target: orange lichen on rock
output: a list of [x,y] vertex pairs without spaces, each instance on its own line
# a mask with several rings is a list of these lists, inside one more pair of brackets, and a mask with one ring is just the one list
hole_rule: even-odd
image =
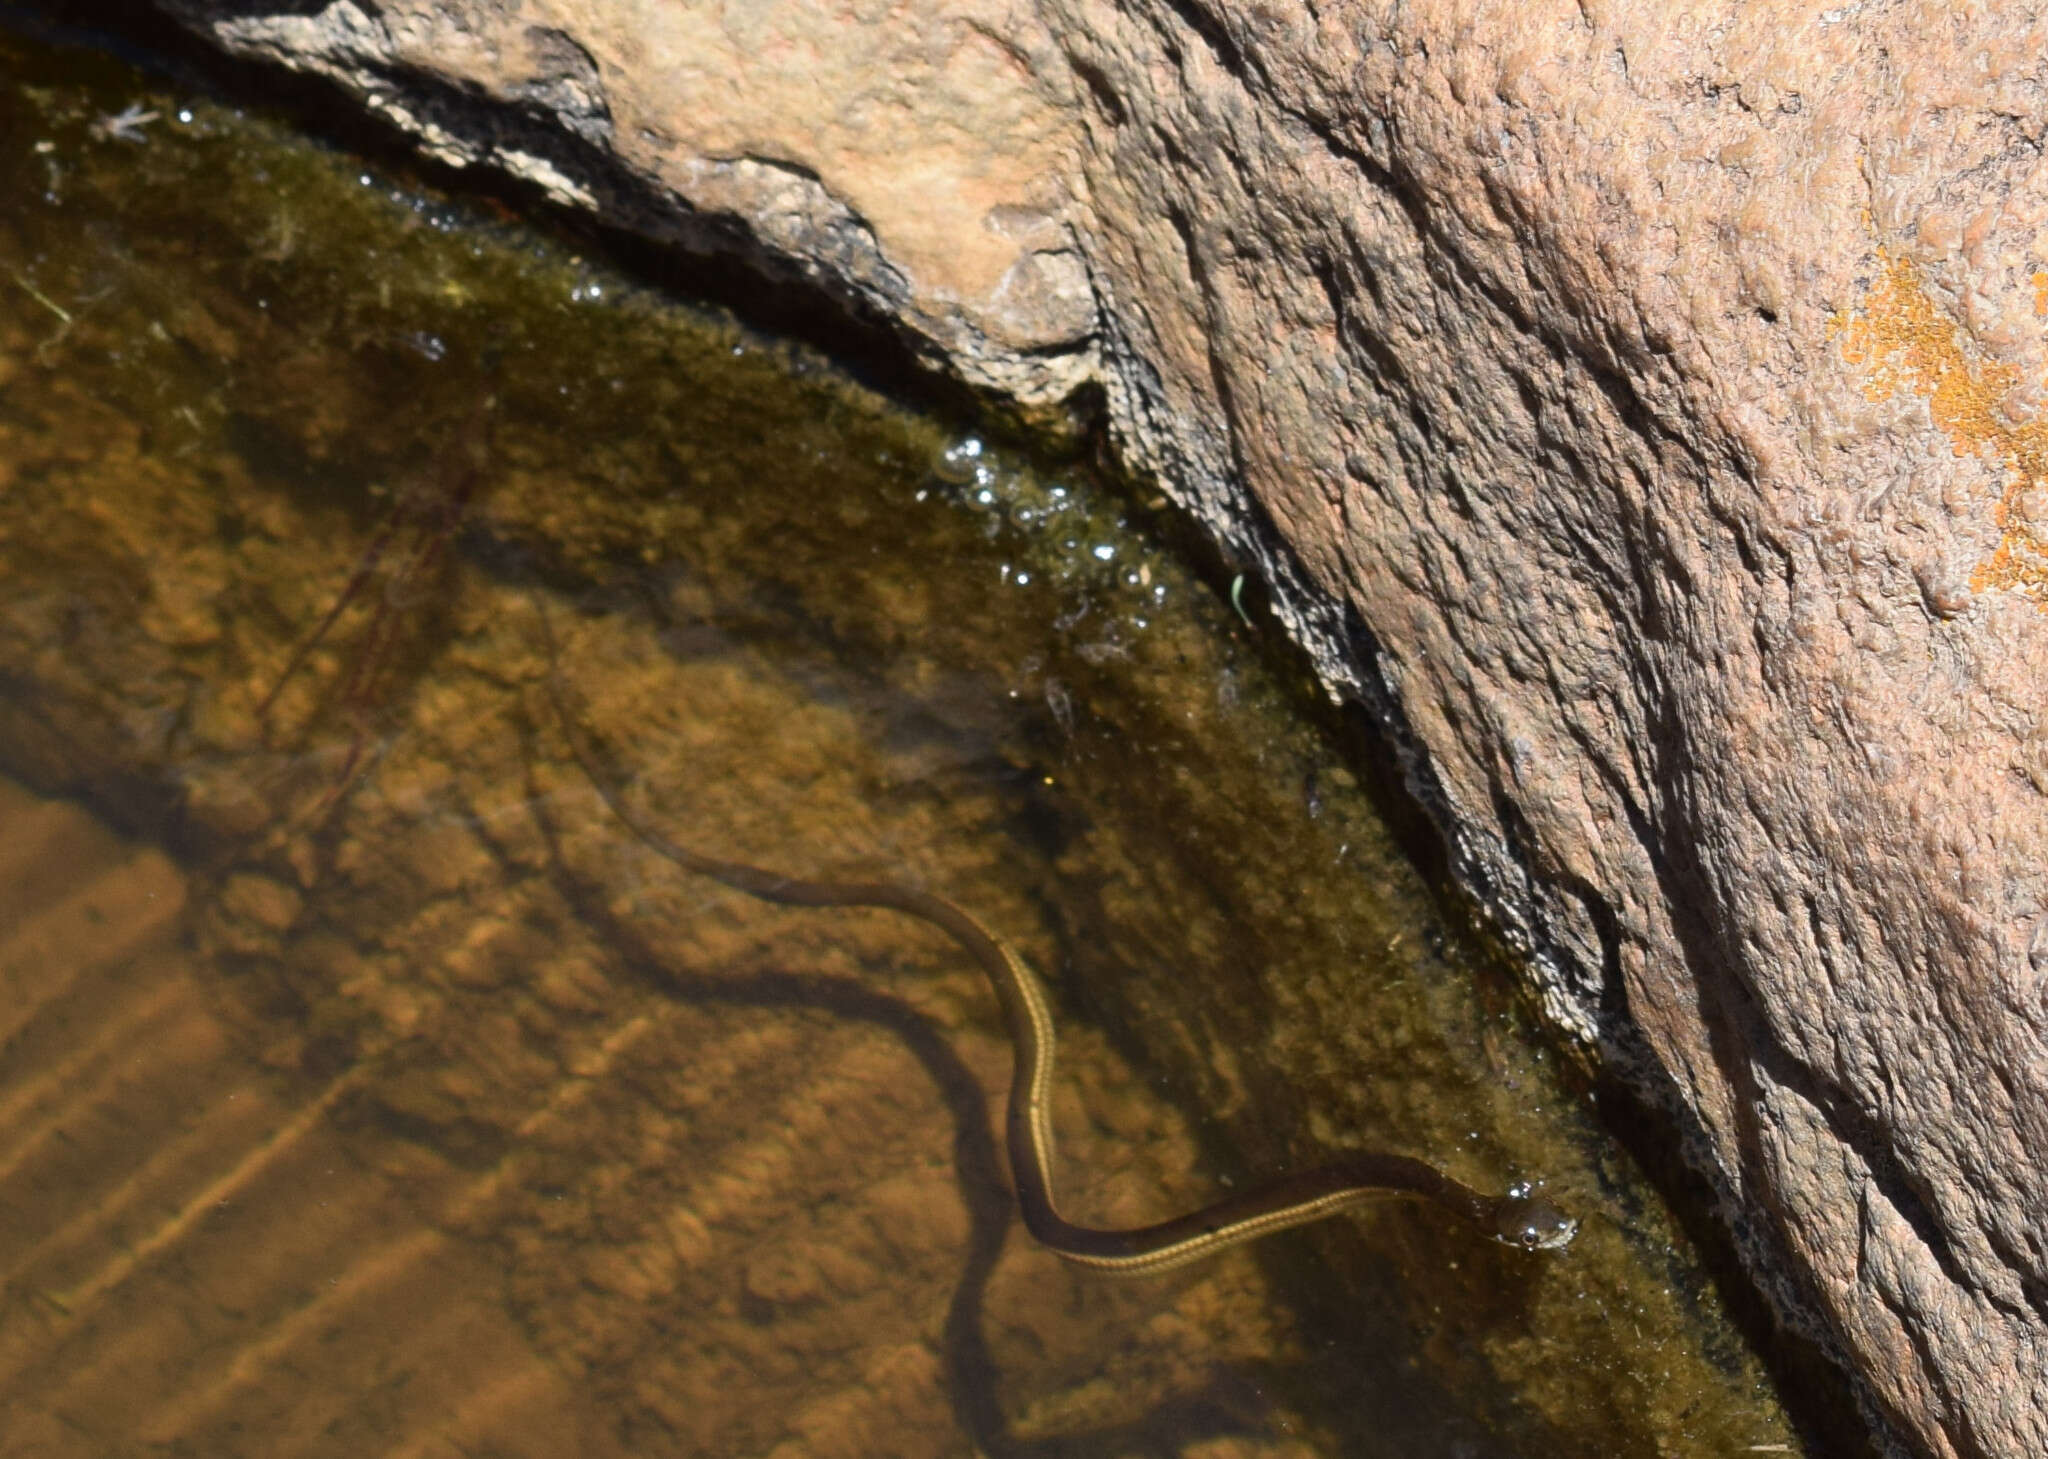
[[[2015,589],[2048,608],[2048,526],[2035,521],[2041,486],[2048,485],[2048,423],[2013,421],[2001,405],[2020,377],[2012,365],[1977,358],[1967,349],[1961,325],[1928,295],[1914,261],[1878,249],[1880,276],[1853,315],[1835,317],[1829,331],[1840,338],[1843,360],[1866,371],[1865,395],[1875,403],[1904,390],[1927,400],[1934,422],[1947,434],[1957,457],[1986,453],[2001,462],[2010,475],[1992,513],[2003,534],[1997,549],[1972,571],[1971,589]],[[2048,313],[2048,272],[2033,274],[2036,313]]]

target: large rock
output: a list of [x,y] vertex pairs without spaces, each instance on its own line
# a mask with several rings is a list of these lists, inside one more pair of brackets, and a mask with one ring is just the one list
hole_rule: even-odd
[[1040,409],[1099,385],[1115,440],[1261,569],[1278,608],[1337,688],[1374,704],[1401,737],[1465,878],[1529,954],[1555,1025],[1661,1095],[1717,1186],[1759,1278],[1859,1371],[1880,1414],[1931,1456],[2048,1454],[2048,1006],[2048,733],[2037,732],[2048,654],[2044,357],[2047,41],[2039,21],[1985,8],[1600,0],[1311,6],[1300,0],[912,0],[912,4],[644,5],[587,0],[341,0],[328,6],[165,0],[225,46],[331,76],[449,161],[493,163],[663,239],[746,250],[893,324],[916,348],[973,385]]

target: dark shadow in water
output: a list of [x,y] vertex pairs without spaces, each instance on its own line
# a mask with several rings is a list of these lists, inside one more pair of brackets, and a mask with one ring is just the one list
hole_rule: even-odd
[[[948,1391],[957,1421],[988,1459],[1074,1459],[1105,1452],[1180,1453],[1191,1441],[1266,1433],[1270,1427],[1258,1380],[1244,1372],[1218,1374],[1202,1389],[1175,1397],[1137,1420],[1080,1433],[1025,1439],[1012,1434],[999,1402],[999,1373],[982,1331],[988,1284],[1015,1218],[1004,1158],[990,1120],[986,1093],[941,1026],[908,1003],[845,978],[784,972],[728,977],[691,973],[662,958],[633,927],[610,910],[604,885],[570,867],[562,852],[559,826],[540,787],[529,783],[527,801],[549,858],[548,878],[569,907],[611,950],[621,970],[672,997],[694,1003],[770,1009],[811,1009],[885,1029],[920,1063],[950,1111],[954,1128],[953,1165],[971,1225],[961,1272],[950,1301],[942,1339]],[[461,791],[453,790],[455,811],[508,876],[522,873],[516,859]],[[514,715],[531,765],[540,735],[530,715],[520,708]]]

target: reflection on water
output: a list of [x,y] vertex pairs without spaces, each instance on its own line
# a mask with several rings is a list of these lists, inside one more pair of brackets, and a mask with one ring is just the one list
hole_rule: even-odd
[[[0,1454],[640,1454],[1721,1455],[1791,1442],[1753,1361],[1730,1336],[1663,1216],[1457,954],[1335,754],[1292,719],[1250,632],[1142,532],[1144,512],[883,403],[810,356],[677,309],[550,243],[111,65],[6,42],[0,140],[0,408],[0,769],[33,787],[0,798],[0,980],[0,1262]],[[780,910],[678,872],[610,820],[562,735],[549,676],[615,753],[633,806],[694,848],[802,875],[902,879],[964,904],[1048,974],[1064,1024],[1056,1124],[1072,1214],[1098,1225],[1141,1224],[1346,1145],[1414,1151],[1486,1189],[1541,1177],[1587,1224],[1570,1251],[1531,1259],[1400,1202],[1145,1282],[1072,1271],[1016,1232],[986,1101],[1007,1082],[1008,1048],[981,973],[937,932],[890,912]]]

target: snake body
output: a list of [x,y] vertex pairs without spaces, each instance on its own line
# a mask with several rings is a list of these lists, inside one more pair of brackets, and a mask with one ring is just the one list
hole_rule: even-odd
[[1352,1153],[1166,1221],[1122,1231],[1073,1224],[1060,1214],[1053,1194],[1054,1137],[1050,1114],[1057,1034],[1045,990],[1023,958],[958,905],[934,893],[894,883],[800,879],[696,852],[667,838],[628,809],[591,761],[564,711],[560,716],[573,752],[608,809],[640,840],[677,866],[769,903],[805,907],[891,908],[943,930],[981,966],[999,1002],[1014,1051],[1006,1121],[1006,1145],[1021,1216],[1030,1235],[1056,1255],[1077,1265],[1116,1274],[1147,1274],[1167,1270],[1262,1236],[1318,1220],[1368,1200],[1402,1195],[1429,1201],[1504,1243],[1530,1250],[1558,1248],[1572,1240],[1578,1223],[1523,1185],[1495,1198],[1484,1195],[1419,1159],[1388,1153]]

